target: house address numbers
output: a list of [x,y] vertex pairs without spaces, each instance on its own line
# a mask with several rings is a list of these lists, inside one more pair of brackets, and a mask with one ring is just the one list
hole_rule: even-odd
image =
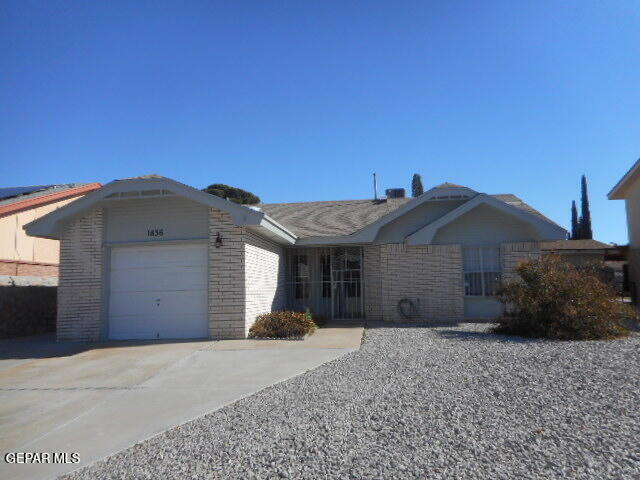
[[156,228],[154,229],[148,229],[147,232],[147,236],[150,237],[160,237],[164,235],[164,233],[163,228]]

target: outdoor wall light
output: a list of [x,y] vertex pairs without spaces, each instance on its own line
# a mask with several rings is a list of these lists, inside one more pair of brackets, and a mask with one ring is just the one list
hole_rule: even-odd
[[219,232],[218,231],[216,237],[215,242],[215,246],[216,248],[220,248],[223,244],[223,242]]

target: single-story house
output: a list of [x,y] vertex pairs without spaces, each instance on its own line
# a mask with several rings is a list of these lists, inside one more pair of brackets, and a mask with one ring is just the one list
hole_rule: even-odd
[[629,246],[627,252],[629,286],[634,303],[637,303],[640,298],[640,158],[624,175],[608,194],[608,200],[625,200]]
[[28,235],[61,241],[61,256],[57,334],[59,340],[137,339],[152,338],[245,338],[258,313],[287,308],[310,308],[314,314],[334,319],[362,319],[393,321],[445,322],[492,318],[501,313],[501,304],[492,296],[500,282],[512,278],[518,261],[539,256],[541,242],[567,238],[565,230],[512,194],[490,195],[446,182],[415,198],[399,198],[271,204],[242,206],[164,177],[152,175],[113,182],[25,226]]
[[23,226],[71,202],[84,195],[101,187],[101,183],[73,183],[58,185],[46,185],[0,188],[0,276],[19,276],[58,277],[59,248],[57,240],[30,237],[26,235]]

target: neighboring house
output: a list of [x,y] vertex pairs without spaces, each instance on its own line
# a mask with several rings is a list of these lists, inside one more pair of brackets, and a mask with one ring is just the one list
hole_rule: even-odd
[[624,199],[626,208],[627,226],[629,241],[629,247],[627,253],[629,284],[631,295],[635,303],[640,297],[640,190],[640,160],[638,160],[613,188],[607,195],[610,200],[615,200]]
[[0,276],[58,276],[59,249],[58,241],[27,236],[22,227],[89,192],[100,188],[101,184],[97,183],[85,184],[74,183],[72,184],[0,188]]
[[553,253],[561,256],[574,265],[578,266],[596,262],[601,263],[605,262],[608,253],[617,250],[616,246],[608,244],[591,239],[582,239],[578,240],[559,240],[551,242],[542,242],[541,249],[543,254]]
[[540,255],[540,242],[567,238],[565,230],[513,195],[490,195],[452,184],[439,185],[416,198],[314,202],[241,206],[164,177],[150,176],[115,181],[24,227],[30,236],[61,240],[58,340],[84,340],[142,338],[244,338],[258,314],[277,309],[310,307],[315,314],[336,319],[366,318],[371,320],[441,322],[492,318],[501,313],[501,304],[492,296],[501,281],[511,279],[518,261]]

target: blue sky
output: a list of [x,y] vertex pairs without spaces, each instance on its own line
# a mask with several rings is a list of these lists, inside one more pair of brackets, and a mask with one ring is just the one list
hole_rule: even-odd
[[447,180],[489,193],[515,193],[562,225],[569,226],[571,199],[579,200],[580,174],[588,176],[595,238],[608,242],[627,242],[623,201],[608,201],[605,194],[640,155],[640,3],[633,1],[386,1],[120,1],[98,2],[5,0],[0,7],[0,186],[109,180],[155,172],[201,188],[211,183],[225,183],[249,189],[268,202],[365,198],[372,197],[371,172],[379,173],[381,187],[409,187],[412,173],[421,172],[426,188]]

